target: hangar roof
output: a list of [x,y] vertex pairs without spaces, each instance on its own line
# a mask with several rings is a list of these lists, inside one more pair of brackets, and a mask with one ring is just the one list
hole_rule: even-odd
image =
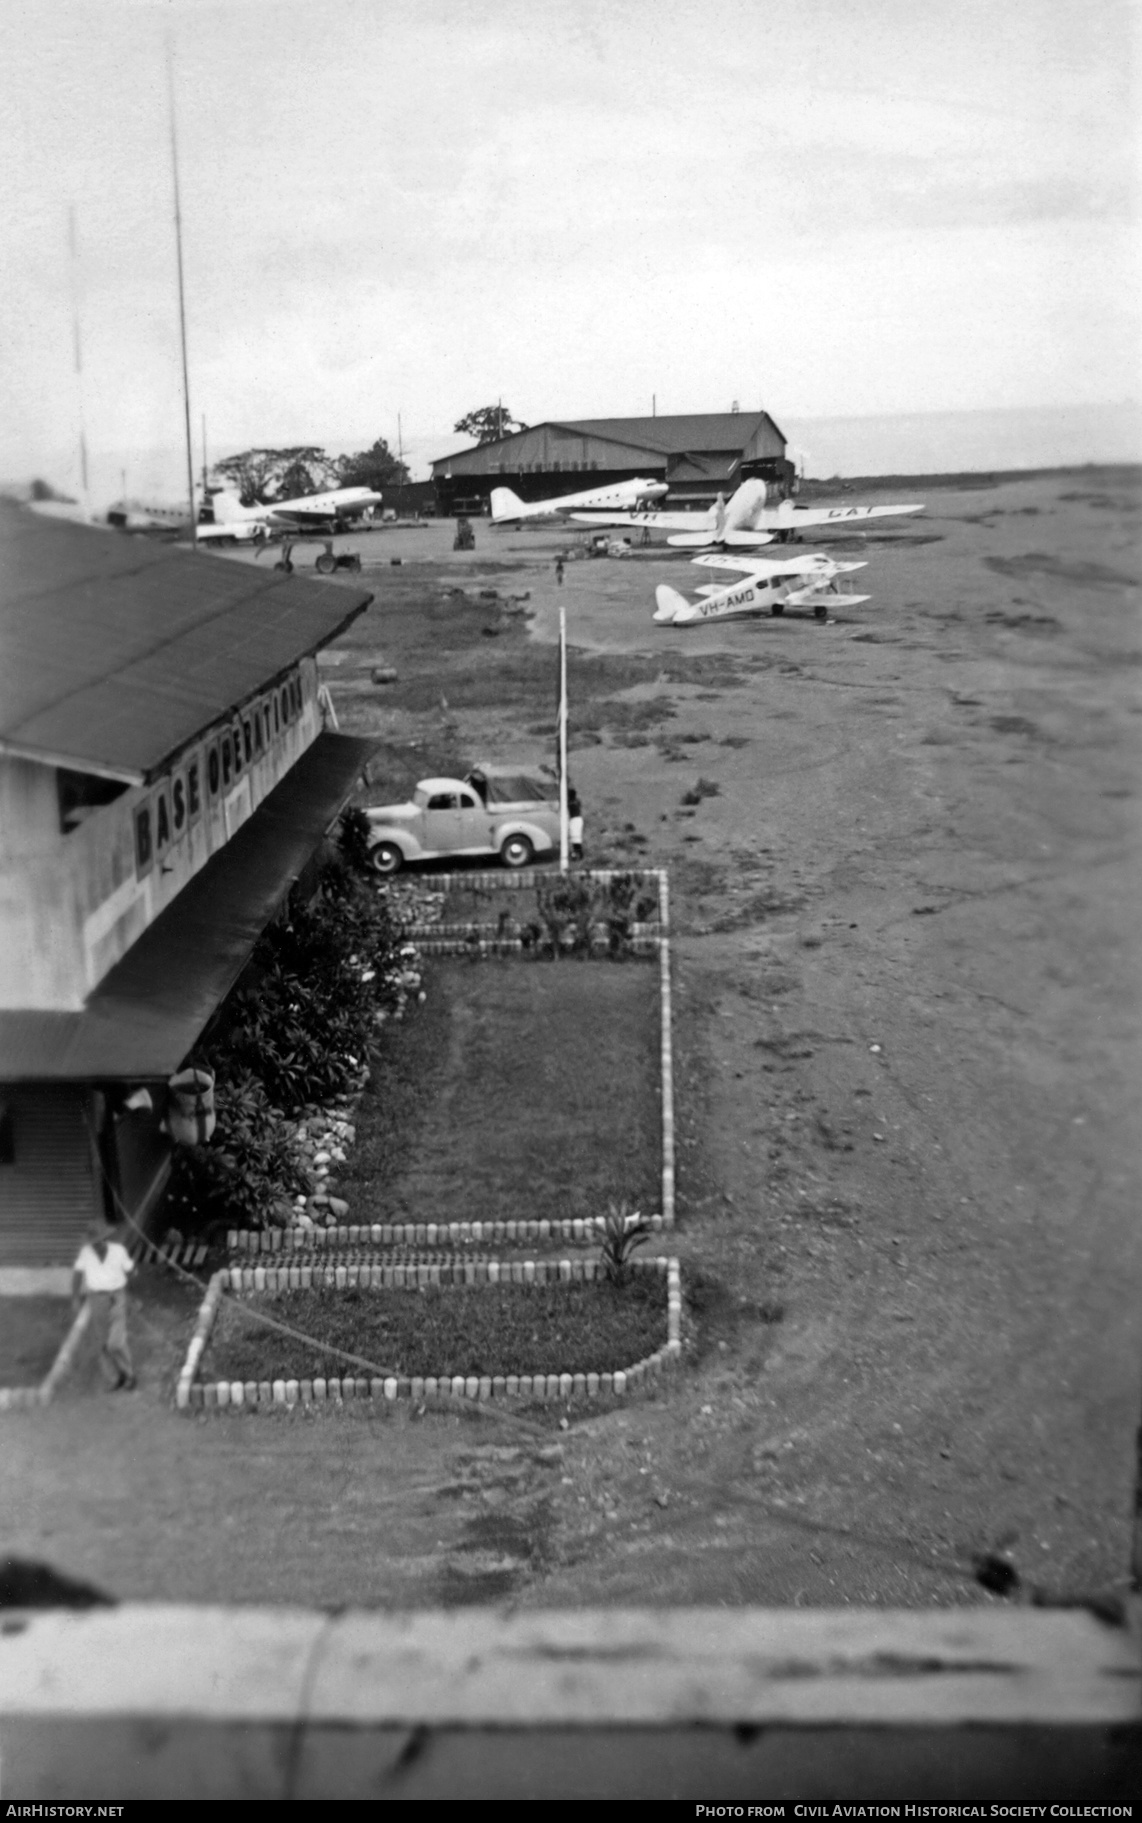
[[766,420],[782,435],[768,413],[747,412],[571,421],[557,421],[558,427],[578,433],[643,446],[665,454],[742,448]]
[[48,517],[0,503],[0,750],[140,782],[203,729],[308,654],[331,642],[373,599],[367,591],[295,578],[228,559]]
[[766,423],[784,444],[784,434],[767,412],[759,411],[589,420],[552,420],[532,425],[492,444],[474,445],[433,462],[434,468],[480,451],[487,452],[504,447],[534,431],[547,428],[634,447],[665,456],[743,449]]

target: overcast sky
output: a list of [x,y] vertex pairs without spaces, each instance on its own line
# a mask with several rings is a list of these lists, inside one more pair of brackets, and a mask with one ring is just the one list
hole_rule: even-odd
[[641,414],[764,406],[783,419],[1109,401],[1139,396],[1138,267],[1131,224],[1138,138],[1137,8],[1127,0],[806,0],[413,0],[1,0],[0,156],[6,177],[0,345],[4,401],[0,477],[45,470],[77,441],[67,210],[76,209],[87,441],[98,458],[176,445],[182,431],[164,40],[174,43],[194,435],[205,413],[211,450],[311,441],[339,451],[403,433],[418,462],[457,446],[452,421],[499,396],[523,419]]

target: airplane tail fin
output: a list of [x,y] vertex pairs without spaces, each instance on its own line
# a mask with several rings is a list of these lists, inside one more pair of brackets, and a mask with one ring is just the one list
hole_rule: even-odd
[[656,607],[653,618],[657,624],[670,624],[679,612],[688,609],[690,605],[684,596],[666,584],[660,584],[656,589]]
[[230,489],[221,489],[210,497],[215,523],[232,523],[248,516],[247,509],[243,508],[238,492]]
[[492,523],[505,523],[528,516],[528,510],[524,502],[509,488],[501,487],[492,490],[490,498]]

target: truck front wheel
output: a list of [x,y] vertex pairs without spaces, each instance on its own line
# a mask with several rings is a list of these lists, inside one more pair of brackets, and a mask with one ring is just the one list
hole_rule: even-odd
[[393,843],[383,841],[376,844],[370,851],[372,868],[380,875],[394,875],[402,867],[404,857],[398,846]]

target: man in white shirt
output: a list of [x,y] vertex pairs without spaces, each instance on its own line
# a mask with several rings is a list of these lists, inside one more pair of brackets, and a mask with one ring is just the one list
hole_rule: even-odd
[[77,1306],[85,1297],[91,1308],[97,1327],[103,1334],[101,1364],[112,1391],[133,1389],[136,1384],[128,1343],[126,1288],[134,1263],[123,1244],[114,1237],[117,1230],[101,1219],[91,1226],[88,1240],[80,1250],[73,1269],[73,1301]]

